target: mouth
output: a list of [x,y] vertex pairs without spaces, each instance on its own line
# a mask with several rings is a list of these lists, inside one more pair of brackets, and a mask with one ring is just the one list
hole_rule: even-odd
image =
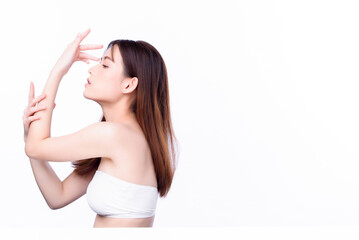
[[91,83],[89,79],[88,77],[87,80],[88,84],[92,84]]

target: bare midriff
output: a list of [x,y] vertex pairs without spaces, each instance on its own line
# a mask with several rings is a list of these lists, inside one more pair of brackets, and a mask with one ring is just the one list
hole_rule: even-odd
[[107,228],[128,227],[151,227],[153,226],[154,216],[149,218],[117,218],[107,217],[101,216],[97,214],[95,219],[94,228]]

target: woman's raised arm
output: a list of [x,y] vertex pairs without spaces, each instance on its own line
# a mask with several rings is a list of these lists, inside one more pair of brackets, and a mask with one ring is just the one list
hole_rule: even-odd
[[75,40],[70,43],[56,63],[50,73],[42,94],[46,94],[46,98],[37,103],[47,109],[35,113],[34,117],[41,117],[30,126],[26,143],[25,148],[26,153],[29,157],[41,160],[52,159],[55,161],[71,161],[93,157],[105,156],[103,154],[107,153],[108,147],[99,141],[108,141],[109,134],[111,131],[111,124],[101,123],[95,123],[73,134],[61,137],[51,138],[50,130],[51,128],[52,109],[60,82],[75,61],[83,61],[87,63],[91,60],[98,61],[100,59],[89,54],[82,52],[86,50],[101,49],[103,45],[80,45],[83,40],[89,33],[90,29],[78,35]]

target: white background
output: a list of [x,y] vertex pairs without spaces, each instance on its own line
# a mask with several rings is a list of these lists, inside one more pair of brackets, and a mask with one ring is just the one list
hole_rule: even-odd
[[[359,222],[359,162],[358,64],[359,60],[359,6],[357,1],[323,1],[313,0],[291,1],[281,0],[215,1],[23,1],[0,2],[0,105],[1,109],[0,140],[1,171],[0,178],[0,227],[92,227],[96,215],[88,206],[85,196],[62,209],[54,211],[48,208],[37,186],[28,160],[24,152],[22,114],[26,106],[30,80],[35,82],[36,95],[41,93],[50,70],[67,45],[76,35],[90,27],[92,31],[84,43],[98,43],[106,45],[113,39],[145,40],[155,46],[163,56],[168,68],[173,125],[180,144],[180,155],[177,172],[168,198],[159,200],[154,227],[173,226],[197,227],[232,226],[357,226]],[[76,63],[61,83],[57,97],[52,126],[53,136],[71,133],[99,120],[102,110],[97,104],[84,98],[83,92],[90,65]],[[73,171],[69,163],[51,163],[61,180]],[[101,57],[103,50],[92,52]]]

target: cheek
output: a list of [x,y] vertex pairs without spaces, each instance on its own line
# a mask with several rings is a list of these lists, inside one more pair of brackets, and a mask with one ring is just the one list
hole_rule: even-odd
[[103,86],[104,93],[105,91],[107,95],[108,94],[112,96],[116,96],[120,94],[121,94],[120,85],[113,81],[109,82],[105,82],[107,83]]
[[120,77],[115,74],[108,74],[107,76],[103,76],[105,77],[103,82],[106,89],[111,92],[119,92],[120,90],[121,84]]
[[102,70],[102,71],[100,75],[100,81],[106,82],[108,84],[114,86],[118,83],[120,82],[121,76],[118,72],[119,71],[115,71],[115,69],[111,68],[112,69]]
[[94,90],[99,99],[112,102],[119,100],[119,99],[122,95],[121,89],[120,86],[120,80],[116,77],[112,75],[107,75],[109,76],[104,76],[104,77],[98,84],[94,85]]

